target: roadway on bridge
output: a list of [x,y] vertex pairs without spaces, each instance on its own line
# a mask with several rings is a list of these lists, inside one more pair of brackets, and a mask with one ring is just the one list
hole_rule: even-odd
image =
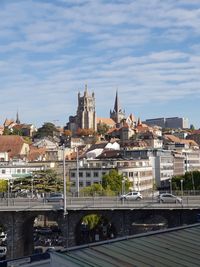
[[[94,209],[185,209],[189,208],[194,209],[200,209],[200,195],[196,196],[183,196],[183,203],[158,203],[157,199],[149,198],[145,198],[141,200],[137,201],[129,200],[122,200],[118,197],[71,197],[67,198],[67,210]],[[63,210],[63,203],[58,201],[59,202],[53,202],[49,203],[43,198],[38,199],[24,198],[11,198],[7,199],[3,198],[5,199],[0,199],[0,211],[12,211],[35,210]]]

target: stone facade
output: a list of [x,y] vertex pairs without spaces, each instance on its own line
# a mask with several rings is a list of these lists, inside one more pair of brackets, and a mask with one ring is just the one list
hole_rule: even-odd
[[110,111],[110,118],[114,120],[117,123],[115,124],[120,124],[120,123],[124,118],[125,120],[125,112],[123,111],[122,110],[120,106],[118,96],[118,92],[116,92],[116,95],[114,107],[113,111]]
[[78,96],[78,105],[77,112],[76,116],[71,116],[69,117],[69,121],[66,128],[72,131],[73,135],[79,129],[77,128],[84,129],[92,129],[96,131],[96,119],[95,102],[95,98],[94,91],[91,96],[88,92],[87,86],[86,84],[85,89],[83,96],[82,97],[79,91]]

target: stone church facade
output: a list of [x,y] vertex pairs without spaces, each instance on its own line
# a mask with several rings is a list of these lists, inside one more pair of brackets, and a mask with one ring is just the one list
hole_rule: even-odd
[[93,91],[91,95],[90,95],[88,91],[87,85],[86,84],[85,89],[83,96],[82,97],[79,91],[78,96],[78,105],[77,112],[75,116],[71,116],[69,117],[69,121],[66,128],[72,131],[73,135],[79,129],[77,128],[86,129],[92,129],[96,131],[96,120],[95,101],[95,95]]

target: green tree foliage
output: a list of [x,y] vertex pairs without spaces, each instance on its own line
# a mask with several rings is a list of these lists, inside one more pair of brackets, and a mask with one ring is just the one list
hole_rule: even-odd
[[185,175],[179,176],[174,176],[172,180],[172,185],[174,189],[179,190],[180,190],[181,186],[181,180],[183,180],[183,186],[184,190],[200,190],[200,172],[198,171],[195,171],[191,172],[186,172]]
[[6,180],[1,179],[0,182],[0,192],[6,192],[7,191],[8,183]]
[[24,178],[19,178],[14,180],[13,189],[14,190],[23,189],[27,189],[31,191],[32,185],[33,182],[33,187],[34,191],[36,190],[39,192],[56,192],[63,191],[63,181],[60,179],[55,171],[51,169],[49,169],[47,170],[34,172],[32,176]]
[[100,135],[105,135],[103,134],[107,133],[108,129],[109,131],[109,126],[107,124],[103,123],[99,123],[98,125],[97,123],[97,133]]
[[124,178],[125,180],[125,190],[128,191],[130,186],[130,182],[125,178],[121,175],[123,174],[118,174],[118,172],[114,169],[109,172],[109,173],[104,175],[102,178],[102,185],[105,190],[110,190],[117,193],[117,194],[121,193],[122,189],[122,182]]
[[104,190],[103,191],[103,186],[102,188],[101,184],[93,184],[90,186],[85,187],[79,192],[82,192],[80,193],[84,195],[82,196],[91,196],[98,195],[102,195]]
[[82,188],[80,192],[82,196],[114,196],[115,194],[115,192],[110,189],[110,185],[109,187],[108,185],[106,189],[103,188],[101,184],[93,184],[93,185]]
[[22,136],[23,135],[21,130],[19,129],[13,128],[12,130],[8,128],[5,128],[3,132],[3,135],[17,135]]
[[42,127],[38,129],[38,130],[34,137],[36,138],[49,137],[57,136],[59,133],[59,132],[53,123],[47,122],[48,123],[44,123]]
[[99,223],[101,219],[101,216],[100,216],[96,214],[91,214],[89,215],[88,215],[83,218],[83,222],[88,225],[88,227],[90,230],[95,228]]
[[193,124],[190,125],[190,130],[193,130],[191,131],[195,130],[195,128]]

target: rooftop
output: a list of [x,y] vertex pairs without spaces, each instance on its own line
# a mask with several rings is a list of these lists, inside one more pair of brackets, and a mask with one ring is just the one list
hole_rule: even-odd
[[92,266],[105,266],[103,267],[122,266],[130,267],[137,266],[158,266],[162,267],[181,266],[186,266],[190,267],[195,266],[199,266],[200,258],[199,248],[200,232],[200,224],[196,224],[191,226],[187,226],[164,230],[161,230],[149,233],[141,234],[118,239],[111,241],[102,242],[98,244],[90,244],[86,246],[72,248],[62,252],[54,252],[56,257],[61,257],[63,262],[65,262],[65,266],[85,266],[83,267]]

